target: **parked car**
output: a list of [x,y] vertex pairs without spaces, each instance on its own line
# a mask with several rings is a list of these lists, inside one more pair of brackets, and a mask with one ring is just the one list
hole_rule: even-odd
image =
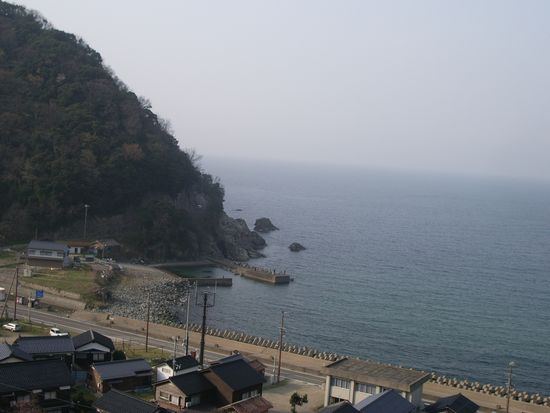
[[52,328],[50,328],[49,333],[50,336],[67,336],[70,335],[66,332],[63,332],[59,329],[54,327]]
[[14,332],[19,331],[21,331],[21,325],[15,322],[9,322],[11,323],[4,324],[2,327],[7,330]]

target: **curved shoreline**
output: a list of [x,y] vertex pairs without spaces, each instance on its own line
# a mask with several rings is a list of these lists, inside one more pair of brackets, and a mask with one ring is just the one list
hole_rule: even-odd
[[[145,288],[151,293],[151,321],[168,326],[181,328],[183,324],[178,321],[176,308],[181,304],[177,297],[183,296],[187,284],[187,280],[173,273],[156,268],[134,265],[126,267],[132,272],[124,275],[125,282],[118,286],[113,291],[114,302],[101,311],[136,320],[143,320],[146,313],[146,302],[142,299]],[[505,387],[442,375],[431,372],[432,376],[431,382],[451,387],[461,391],[466,390],[488,395],[503,396],[506,391]],[[238,331],[208,327],[207,332],[210,336],[223,338],[239,342],[272,349],[278,348],[278,343],[272,340]],[[288,353],[326,361],[334,361],[345,356],[336,353],[317,350],[311,347],[295,345],[288,343],[284,343],[283,350]],[[531,393],[516,390],[511,395],[519,400],[528,402],[532,400],[538,404],[550,403],[549,395],[543,395],[537,392]],[[196,332],[200,331],[200,326],[196,324],[190,324],[190,330]]]
[[[276,341],[250,335],[243,332],[207,328],[207,348],[213,351],[229,353],[236,350],[245,355],[260,359],[267,366],[271,365],[278,352]],[[423,397],[428,400],[434,400],[461,392],[482,407],[491,410],[499,411],[498,406],[504,405],[506,399],[501,391],[493,392],[487,391],[486,385],[449,378],[445,383],[444,376],[432,375],[431,380],[425,384]],[[303,354],[304,347],[298,347],[285,342],[282,363],[284,367],[312,374],[321,375],[322,368],[329,362],[343,356],[332,353],[322,352],[309,348],[308,352],[313,351],[314,355]],[[145,330],[145,321],[141,320],[122,317],[99,317],[104,314],[86,311],[78,311],[70,318],[96,322],[99,325],[109,326],[142,334]],[[550,413],[550,397],[541,395],[541,405],[534,401],[526,402],[524,392],[517,392],[512,395],[511,402],[512,412],[539,413]],[[181,323],[171,323],[171,325],[150,323],[150,335],[170,341],[170,336],[181,335],[183,331]],[[197,347],[200,339],[200,326],[193,324],[190,329],[191,346]]]

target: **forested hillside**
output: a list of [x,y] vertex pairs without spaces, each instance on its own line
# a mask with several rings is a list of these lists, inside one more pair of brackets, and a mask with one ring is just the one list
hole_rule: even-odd
[[28,241],[36,232],[39,237],[81,237],[85,203],[90,205],[89,236],[116,236],[138,254],[165,258],[173,256],[193,257],[226,249],[220,242],[220,220],[223,216],[223,188],[208,175],[200,172],[186,153],[182,151],[162,120],[153,113],[146,99],[140,99],[105,67],[99,54],[74,35],[53,29],[42,17],[21,7],[0,1],[0,244]]

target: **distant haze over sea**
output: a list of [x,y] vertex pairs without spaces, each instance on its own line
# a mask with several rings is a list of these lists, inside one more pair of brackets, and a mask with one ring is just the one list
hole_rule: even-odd
[[[339,168],[269,162],[233,161],[207,158],[203,163],[208,172],[221,177],[226,191],[226,212],[235,217],[243,217],[251,227],[257,217],[268,216],[280,230],[267,235],[266,258],[253,261],[252,265],[286,270],[296,278],[290,285],[276,287],[238,278],[231,289],[218,289],[217,304],[209,313],[210,322],[217,327],[233,329],[276,339],[281,310],[288,311],[286,341],[296,344],[501,385],[505,383],[506,365],[513,359],[518,365],[515,383],[517,389],[549,393],[550,367],[550,184],[534,182]],[[287,247],[296,240],[308,248],[300,253],[291,253]]]

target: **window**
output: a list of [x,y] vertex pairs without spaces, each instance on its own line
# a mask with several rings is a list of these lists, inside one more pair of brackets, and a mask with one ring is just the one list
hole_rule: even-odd
[[17,403],[26,402],[30,402],[30,395],[26,395],[22,396],[17,396]]
[[64,253],[62,252],[57,252],[57,257],[64,257]]
[[49,392],[45,392],[44,395],[44,400],[47,400],[56,399],[56,393],[55,391],[51,391]]
[[171,404],[173,404],[179,406],[179,396],[171,395],[170,396],[170,400]]
[[253,391],[246,392],[242,394],[241,399],[242,400],[243,400],[257,396],[259,394],[258,390],[251,390]]
[[93,360],[96,361],[103,361],[104,359],[104,354],[102,353],[93,353]]
[[44,250],[40,250],[40,255],[43,256],[52,256],[52,251]]
[[356,383],[356,391],[365,393],[374,394],[376,393],[376,386],[370,384],[364,383]]
[[331,385],[337,387],[348,389],[350,388],[350,381],[344,379],[332,377],[331,380]]
[[34,249],[29,249],[28,252],[29,255],[33,255],[37,253],[38,252]]
[[162,367],[161,370],[163,373],[172,374],[172,369],[168,367]]
[[166,392],[160,391],[159,392],[159,398],[163,400],[169,401],[170,399],[170,394]]

